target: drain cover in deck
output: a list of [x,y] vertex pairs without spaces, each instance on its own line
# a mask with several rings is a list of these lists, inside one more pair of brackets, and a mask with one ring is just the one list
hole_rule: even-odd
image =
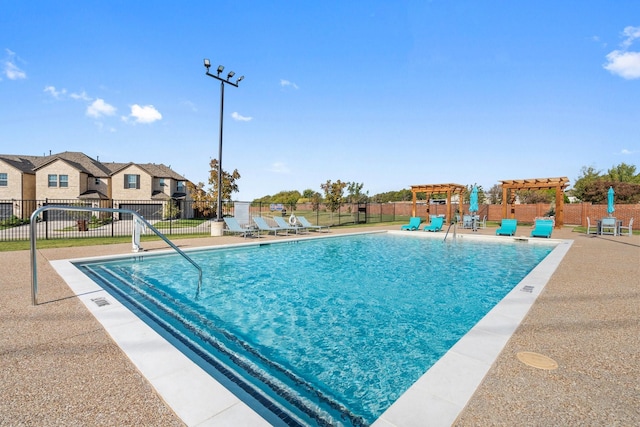
[[527,365],[540,369],[549,370],[553,370],[558,368],[558,363],[552,359],[548,357],[538,353],[532,352],[517,352],[517,358],[522,362]]

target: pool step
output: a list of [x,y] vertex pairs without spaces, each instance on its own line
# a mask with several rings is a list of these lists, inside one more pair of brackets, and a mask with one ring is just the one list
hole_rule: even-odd
[[218,326],[222,321],[215,317],[206,317],[199,313],[196,301],[179,299],[159,285],[148,282],[145,278],[132,275],[125,267],[83,266],[92,277],[123,302],[141,312],[156,325],[154,329],[182,345],[201,360],[200,366],[218,379],[221,375],[289,425],[332,425],[339,424],[354,425],[366,425],[364,418],[350,412],[346,406],[324,394],[304,379],[280,365],[266,358],[255,348]]

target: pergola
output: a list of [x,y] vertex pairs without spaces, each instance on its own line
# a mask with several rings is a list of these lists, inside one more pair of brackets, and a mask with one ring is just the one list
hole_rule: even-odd
[[[446,194],[447,205],[446,210],[446,223],[449,223],[452,217],[452,206],[451,201],[452,195],[457,194],[461,195],[466,189],[465,185],[449,183],[447,184],[437,184],[415,185],[411,185],[412,197],[412,216],[416,216],[417,193],[426,193],[427,197],[426,198],[428,204],[431,194]],[[429,206],[427,203],[427,215],[429,212]]]
[[[555,189],[555,198],[556,202],[555,211],[555,228],[561,228],[564,221],[564,189],[568,186],[569,180],[567,177],[561,177],[557,178],[541,178],[513,180],[502,180],[502,214],[503,218],[513,218],[515,211],[514,205],[516,196],[515,192],[519,190],[542,190]],[[507,202],[511,207],[510,212],[510,216],[507,216]]]

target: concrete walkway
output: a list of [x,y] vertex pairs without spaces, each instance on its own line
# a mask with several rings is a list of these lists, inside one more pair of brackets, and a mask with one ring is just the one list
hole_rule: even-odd
[[[597,236],[572,233],[569,227],[554,231],[553,238],[573,238],[575,242],[522,324],[511,339],[455,424],[459,426],[495,425],[639,425],[640,418],[640,236]],[[38,250],[39,306],[31,306],[30,256],[28,251],[0,252],[0,367],[0,425],[52,426],[57,425],[184,425],[169,409],[49,264],[48,260],[131,253],[130,244]],[[523,351],[537,352],[552,358],[560,366],[555,370],[540,370],[521,363],[515,355]],[[243,242],[242,237],[226,237],[175,240],[181,248]],[[144,243],[149,251],[167,246],[160,242]],[[528,235],[530,228],[522,227],[517,234]],[[485,229],[478,233],[494,234],[495,229]],[[332,229],[335,234],[354,230]],[[262,240],[281,239],[271,236]]]

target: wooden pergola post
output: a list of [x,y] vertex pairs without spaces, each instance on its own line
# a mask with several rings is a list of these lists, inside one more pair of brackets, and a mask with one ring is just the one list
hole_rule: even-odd
[[414,217],[418,215],[416,215],[417,201],[417,194],[414,192],[412,192],[412,216]]

